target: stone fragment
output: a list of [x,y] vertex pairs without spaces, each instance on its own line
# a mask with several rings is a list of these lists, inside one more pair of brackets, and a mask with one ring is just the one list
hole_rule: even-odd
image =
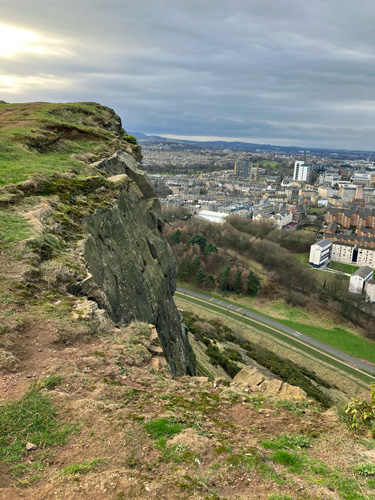
[[38,447],[34,444],[30,442],[29,441],[26,445],[26,450],[29,451],[37,449]]

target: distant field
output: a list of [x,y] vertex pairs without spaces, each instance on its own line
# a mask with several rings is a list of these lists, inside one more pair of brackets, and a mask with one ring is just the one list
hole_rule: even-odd
[[360,267],[352,265],[343,263],[334,262],[330,262],[330,263],[328,266],[328,268],[339,271],[344,272],[350,274],[352,274]]

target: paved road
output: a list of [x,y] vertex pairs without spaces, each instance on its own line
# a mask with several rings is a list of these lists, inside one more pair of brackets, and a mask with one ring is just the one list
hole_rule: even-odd
[[209,303],[219,305],[244,316],[247,316],[253,319],[283,332],[295,340],[311,345],[319,350],[332,355],[336,358],[343,361],[347,364],[360,370],[363,370],[372,374],[375,373],[375,365],[347,354],[335,348],[306,335],[276,321],[262,315],[234,305],[224,301],[199,292],[195,292],[181,287],[177,287],[177,291],[184,294],[204,300]]

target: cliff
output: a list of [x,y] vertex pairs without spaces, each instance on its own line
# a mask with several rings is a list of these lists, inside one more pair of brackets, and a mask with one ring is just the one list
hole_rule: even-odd
[[[176,283],[176,263],[168,244],[162,233],[163,227],[159,203],[149,182],[140,165],[141,151],[134,137],[128,135],[122,127],[121,119],[113,110],[95,103],[52,104],[48,103],[9,104],[1,102],[0,107],[0,145],[8,154],[4,154],[2,184],[8,179],[14,181],[0,189],[0,206],[4,207],[0,217],[0,223],[27,224],[24,231],[30,235],[23,252],[31,251],[34,256],[25,263],[30,268],[22,276],[28,287],[37,287],[45,295],[43,285],[90,298],[106,311],[116,325],[126,325],[137,319],[156,326],[168,366],[174,375],[195,374],[195,359],[182,320],[173,300]],[[66,262],[61,272],[63,279],[49,276],[51,269],[61,266],[62,261]],[[81,254],[75,249],[78,240],[85,242]],[[15,235],[11,227],[11,239]]]
[[96,168],[114,176],[108,180],[121,184],[122,188],[119,195],[108,209],[99,210],[87,220],[87,228],[89,236],[84,245],[84,257],[91,275],[89,279],[85,279],[83,283],[74,285],[71,289],[95,300],[101,308],[106,309],[114,323],[126,325],[135,320],[155,324],[166,359],[172,373],[178,375],[186,374],[195,375],[194,357],[179,313],[173,300],[173,295],[176,285],[176,262],[169,246],[162,234],[164,225],[160,212],[160,205],[146,176],[134,159],[128,153],[120,152],[112,157],[95,164]]

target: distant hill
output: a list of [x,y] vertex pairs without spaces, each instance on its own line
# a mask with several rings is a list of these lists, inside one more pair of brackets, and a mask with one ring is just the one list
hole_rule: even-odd
[[154,143],[177,144],[188,147],[193,147],[203,149],[221,150],[226,149],[254,152],[278,152],[284,154],[289,154],[294,155],[298,153],[302,153],[306,150],[316,155],[330,156],[351,159],[367,159],[371,151],[351,150],[320,148],[304,148],[300,146],[282,146],[270,144],[251,143],[238,141],[228,141],[224,140],[210,141],[198,141],[186,139],[175,139],[153,135],[148,135],[141,132],[131,132],[138,139],[140,144],[146,146]]

